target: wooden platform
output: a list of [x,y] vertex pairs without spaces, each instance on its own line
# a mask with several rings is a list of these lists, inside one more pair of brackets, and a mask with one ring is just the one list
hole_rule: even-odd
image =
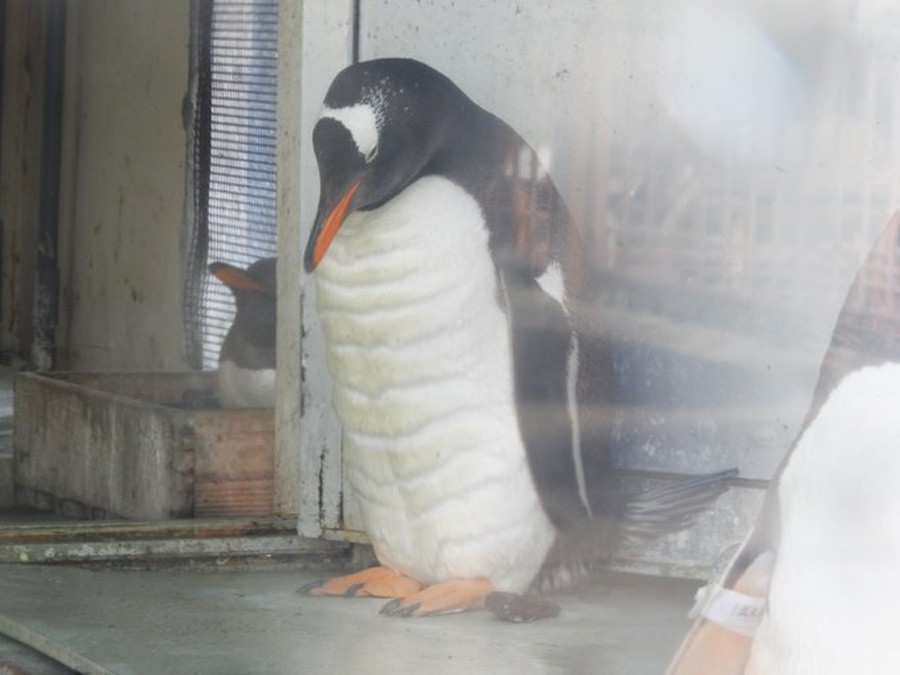
[[231,410],[214,408],[212,373],[19,373],[15,379],[14,478],[17,502],[79,518],[122,518],[146,520],[178,518],[255,516],[272,514],[274,419],[272,410]]

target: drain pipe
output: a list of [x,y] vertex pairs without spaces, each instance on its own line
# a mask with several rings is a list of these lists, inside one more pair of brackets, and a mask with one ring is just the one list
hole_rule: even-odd
[[58,223],[59,219],[62,130],[66,0],[52,0],[47,6],[45,51],[46,61],[45,72],[40,187],[40,202],[33,303],[33,334],[30,358],[38,370],[52,370],[56,360],[56,336],[59,308]]

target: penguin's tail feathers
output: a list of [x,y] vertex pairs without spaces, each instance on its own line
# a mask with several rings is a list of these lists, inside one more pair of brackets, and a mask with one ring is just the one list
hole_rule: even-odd
[[533,591],[540,593],[563,589],[575,585],[589,577],[623,549],[635,547],[666,534],[685,529],[721,495],[728,489],[730,480],[739,474],[733,469],[704,475],[673,479],[668,477],[664,486],[640,489],[629,485],[627,492],[620,481],[618,489],[610,489],[608,506],[592,519],[583,521],[573,528],[558,531],[556,540],[532,586]]
[[624,502],[618,521],[622,539],[624,544],[639,544],[687,528],[728,489],[730,480],[739,474],[736,468],[722,471],[680,479],[662,486],[646,489],[633,495]]

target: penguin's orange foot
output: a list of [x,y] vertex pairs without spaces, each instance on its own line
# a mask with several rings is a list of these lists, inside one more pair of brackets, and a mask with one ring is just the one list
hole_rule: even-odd
[[453,613],[484,607],[484,601],[487,595],[494,590],[490,582],[484,579],[459,579],[436,584],[411,595],[397,598],[386,604],[381,610],[381,614],[405,617],[415,617]]
[[383,566],[375,566],[356,573],[324,580],[317,580],[306,584],[298,589],[298,593],[313,595],[338,595],[348,597],[370,597],[401,598],[415,594],[423,588],[422,584],[416,580]]

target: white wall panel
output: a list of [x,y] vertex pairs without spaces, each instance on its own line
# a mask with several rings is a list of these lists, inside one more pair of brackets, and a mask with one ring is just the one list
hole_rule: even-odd
[[91,0],[69,4],[66,98],[66,173],[62,178],[64,195],[68,195],[60,230],[64,274],[62,323],[66,323],[63,363],[75,370],[186,370],[182,307],[186,137],[181,110],[188,83],[189,1],[179,0],[152,3]]

